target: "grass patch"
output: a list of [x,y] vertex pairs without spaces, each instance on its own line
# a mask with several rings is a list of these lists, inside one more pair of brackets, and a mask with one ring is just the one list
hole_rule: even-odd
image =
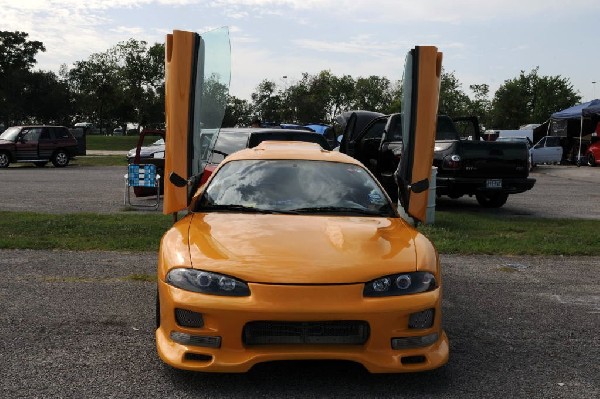
[[125,156],[112,155],[108,156],[79,156],[71,162],[73,165],[84,166],[127,166],[127,161]]
[[[600,241],[597,237],[598,220],[573,220],[512,218],[457,212],[436,212],[436,225],[418,228],[432,240],[440,253],[449,254],[539,255],[573,255],[596,256],[600,253]],[[0,248],[23,249],[98,250],[125,251],[157,251],[161,237],[172,224],[172,216],[155,213],[125,213],[104,215],[79,213],[62,215],[15,212],[0,212]],[[127,280],[150,281],[148,276],[142,275],[125,276]]]
[[137,135],[133,136],[114,136],[92,135],[86,135],[86,150],[124,151],[127,151],[136,147],[139,138]]
[[600,252],[600,241],[597,234],[599,222],[595,220],[565,219],[534,219],[518,217],[509,218],[490,215],[474,214],[459,212],[436,212],[436,221],[434,226],[423,226],[418,229],[430,238],[440,253],[453,254],[487,254],[520,255],[582,255],[597,256]]
[[155,213],[143,213],[111,214],[107,215],[79,213],[73,214],[48,214],[17,212],[0,212],[0,228],[3,233],[0,237],[0,248],[7,249],[40,249],[85,250],[136,251],[158,251],[160,239],[166,230],[172,226],[172,216]]
[[126,276],[122,279],[126,281],[147,282],[154,282],[158,281],[156,275],[140,274],[133,274]]

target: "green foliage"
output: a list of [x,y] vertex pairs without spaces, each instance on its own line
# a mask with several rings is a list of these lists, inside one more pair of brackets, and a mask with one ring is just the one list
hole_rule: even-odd
[[[63,65],[58,77],[53,72],[32,71],[37,53],[45,50],[43,43],[38,41],[28,41],[28,33],[0,31],[0,121],[7,125],[19,123],[43,123],[69,125],[74,122],[92,122],[100,129],[109,131],[118,126],[126,128],[127,123],[135,122],[140,126],[164,125],[164,58],[165,48],[163,43],[150,44],[132,38],[102,52],[93,54],[86,60],[77,61],[71,67]],[[335,76],[328,69],[315,74],[303,73],[300,80],[282,88],[268,78],[259,83],[249,102],[230,95],[221,83],[204,85],[205,94],[217,99],[219,110],[226,104],[223,126],[246,126],[255,115],[265,121],[306,123],[319,122],[331,123],[337,115],[346,110],[362,109],[386,113],[401,112],[402,81],[391,82],[388,78],[373,75],[355,78],[349,75]],[[454,71],[442,73],[440,91],[439,112],[452,116],[477,115],[483,125],[505,129],[518,128],[521,124],[545,121],[552,113],[573,105],[581,100],[568,79],[560,76],[540,76],[538,67],[527,73],[522,70],[519,76],[505,81],[490,100],[489,87],[486,83],[469,85],[471,96],[467,95]],[[214,115],[216,109],[204,109],[205,115]]]
[[441,76],[440,95],[439,99],[438,112],[452,117],[463,116],[467,115],[469,100],[468,96],[462,91],[462,85],[459,81],[454,72],[446,72],[444,71]]
[[494,127],[505,129],[516,129],[520,126],[529,123],[541,123],[548,119],[552,113],[576,104],[582,99],[574,90],[568,79],[558,76],[538,76],[539,66],[529,72],[521,71],[519,77],[505,81],[496,92],[492,104],[492,122]]
[[5,31],[0,31],[0,120],[7,126],[20,123],[29,115],[28,104],[23,96],[27,83],[31,78],[31,69],[36,62],[35,57],[39,51],[45,51],[45,48],[41,42],[27,40],[28,34],[24,32],[17,31],[13,32]]

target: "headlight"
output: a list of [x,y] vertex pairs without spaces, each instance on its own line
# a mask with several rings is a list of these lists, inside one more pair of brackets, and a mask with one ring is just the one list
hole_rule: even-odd
[[189,291],[213,295],[234,296],[250,296],[250,291],[248,285],[241,281],[225,275],[200,270],[183,268],[176,268],[168,272],[166,279],[167,283],[181,289]]
[[386,276],[373,280],[365,284],[363,295],[369,297],[395,296],[419,293],[423,292],[430,291],[436,288],[436,281],[434,275],[428,272],[413,272]]

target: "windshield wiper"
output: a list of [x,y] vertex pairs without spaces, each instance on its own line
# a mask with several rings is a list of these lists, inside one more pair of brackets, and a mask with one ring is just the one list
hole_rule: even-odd
[[320,207],[309,207],[293,209],[293,211],[300,213],[355,213],[363,215],[378,216],[384,216],[381,212],[369,210],[364,208],[349,207],[329,206],[324,206]]
[[211,211],[230,211],[250,213],[273,214],[299,214],[294,210],[291,211],[283,210],[263,209],[259,208],[240,205],[229,204],[225,205],[207,205],[199,208],[196,210],[200,212]]

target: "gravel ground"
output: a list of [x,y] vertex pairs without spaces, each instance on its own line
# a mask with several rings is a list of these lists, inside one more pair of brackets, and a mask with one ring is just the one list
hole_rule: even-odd
[[197,397],[216,398],[279,397],[298,398],[353,397],[567,398],[600,398],[600,336],[597,332],[600,324],[600,259],[587,257],[546,257],[442,256],[444,281],[444,325],[451,343],[450,364],[433,372],[405,375],[370,375],[361,366],[340,362],[282,362],[259,365],[246,374],[233,375],[180,372],[164,365],[157,357],[154,344],[154,307],[155,283],[130,280],[131,275],[154,275],[156,264],[156,253],[131,253],[5,250],[0,252],[0,267],[5,277],[0,282],[0,353],[2,365],[0,398],[85,397]]

